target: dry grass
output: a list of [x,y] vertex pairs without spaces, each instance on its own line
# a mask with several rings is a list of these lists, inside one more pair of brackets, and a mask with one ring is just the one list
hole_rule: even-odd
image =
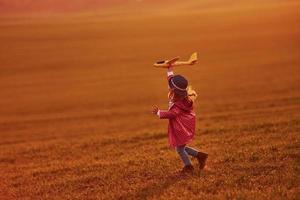
[[[157,10],[142,8],[138,11],[130,10],[120,14],[110,14],[109,10],[99,14],[71,14],[40,18],[28,17],[1,17],[0,22],[0,166],[0,199],[300,199],[300,181],[300,91],[299,2],[270,0],[263,3],[256,1],[227,4],[221,1],[191,1]],[[196,49],[199,53],[199,65],[189,68],[179,68],[175,71],[187,76],[199,95],[195,108],[197,113],[197,136],[193,144],[210,154],[206,170],[201,173],[197,171],[188,177],[180,177],[176,172],[183,166],[176,153],[168,148],[166,133],[166,121],[159,120],[150,114],[152,105],[157,104],[166,108],[165,71],[154,69],[151,65],[155,60],[180,55],[187,56]]]

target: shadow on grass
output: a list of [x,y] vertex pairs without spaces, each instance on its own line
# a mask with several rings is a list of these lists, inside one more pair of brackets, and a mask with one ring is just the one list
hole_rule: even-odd
[[166,177],[162,180],[158,182],[150,184],[143,188],[142,188],[135,193],[121,196],[120,198],[119,196],[119,200],[132,199],[146,199],[151,198],[156,196],[158,197],[171,186],[183,179],[185,179],[194,175],[181,175],[178,173],[176,174],[172,174]]

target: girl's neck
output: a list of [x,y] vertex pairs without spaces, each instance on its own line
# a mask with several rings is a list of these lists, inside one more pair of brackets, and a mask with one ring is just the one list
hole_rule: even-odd
[[171,100],[173,103],[185,100],[187,98],[183,97],[174,97],[172,98],[171,99]]

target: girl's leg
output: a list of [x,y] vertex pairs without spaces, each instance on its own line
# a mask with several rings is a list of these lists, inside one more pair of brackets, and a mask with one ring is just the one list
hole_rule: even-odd
[[186,151],[185,150],[185,145],[181,145],[183,146],[178,146],[177,145],[176,150],[181,158],[185,166],[190,166],[191,164],[191,162]]
[[192,157],[197,157],[199,152],[200,151],[198,151],[195,149],[187,146],[186,145],[185,150],[188,154],[189,155],[194,156]]
[[186,152],[190,155],[196,158],[197,158],[199,164],[199,168],[202,169],[205,167],[206,161],[208,157],[208,154],[206,153],[201,152],[196,150],[196,149],[186,146],[185,149]]

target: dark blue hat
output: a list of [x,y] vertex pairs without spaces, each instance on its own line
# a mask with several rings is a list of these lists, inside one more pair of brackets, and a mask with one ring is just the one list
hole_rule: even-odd
[[188,82],[186,78],[180,75],[176,75],[172,77],[169,81],[169,87],[172,89],[174,89],[175,93],[179,95],[180,96],[186,96],[187,94],[187,92]]

